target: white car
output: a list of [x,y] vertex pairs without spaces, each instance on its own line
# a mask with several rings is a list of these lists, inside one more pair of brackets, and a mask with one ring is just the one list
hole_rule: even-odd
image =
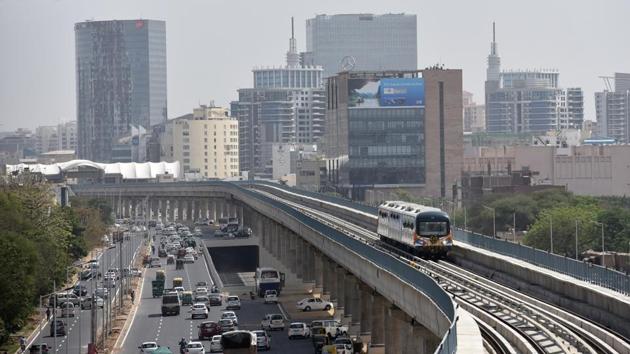
[[233,296],[228,296],[227,301],[226,309],[240,309],[241,307],[241,305],[240,300],[238,296],[235,296],[231,295]]
[[260,350],[267,350],[267,351],[271,349],[271,340],[270,336],[266,331],[262,330],[256,330],[251,332],[257,335],[256,336],[257,344],[257,348]]
[[284,331],[285,326],[284,322],[284,318],[283,315],[279,314],[268,314],[267,313],[261,322],[261,329],[266,330],[280,329],[280,330]]
[[179,287],[175,287],[174,286],[173,291],[177,292],[181,297],[182,294],[185,290],[185,288],[181,286],[177,286]]
[[192,255],[189,254],[184,257],[184,263],[194,263],[195,261],[195,259],[193,255]]
[[190,311],[191,315],[191,318],[194,319],[198,317],[202,317],[206,319],[208,318],[208,309],[204,303],[197,303],[193,304]]
[[305,324],[307,323],[299,322],[295,322],[290,324],[288,334],[288,338],[291,339],[298,337],[302,338],[306,338],[310,337],[310,328]]
[[158,349],[158,346],[156,342],[143,342],[138,348],[140,353],[152,353]]
[[299,301],[296,305],[297,309],[304,311],[319,310],[329,311],[333,306],[332,302],[325,301],[320,298],[314,297],[306,298]]
[[346,335],[348,331],[348,326],[342,325],[340,320],[330,320],[315,320],[311,322],[310,328],[319,327],[323,327],[326,331],[326,333],[332,335],[330,336],[336,337],[340,335]]
[[197,287],[195,291],[195,295],[198,296],[207,296],[208,294],[208,289],[205,287]]
[[222,352],[223,350],[221,343],[221,335],[216,335],[212,337],[210,344],[210,351],[211,353],[218,352]]
[[221,317],[221,319],[231,319],[236,327],[237,325],[238,327],[238,319],[234,311],[223,311]]
[[60,303],[61,313],[61,317],[74,317],[75,315],[75,306],[70,302],[65,302],[61,304]]
[[340,337],[342,338],[337,338],[334,342],[335,347],[336,349],[336,353],[341,354],[352,354],[353,352],[353,343],[351,339],[347,337]]
[[265,304],[270,303],[277,303],[278,301],[277,294],[276,290],[267,290],[265,293],[264,298],[264,302]]
[[198,354],[203,354],[205,353],[205,349],[202,343],[200,342],[191,342],[186,345],[185,353]]

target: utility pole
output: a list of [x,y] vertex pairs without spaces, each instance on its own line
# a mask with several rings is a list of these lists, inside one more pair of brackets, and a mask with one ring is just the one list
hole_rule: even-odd
[[120,289],[120,293],[119,304],[118,309],[119,307],[119,313],[121,313],[123,308],[124,294],[123,282],[124,278],[123,259],[123,247],[124,233],[121,234],[121,231],[116,231],[119,232],[120,243],[119,248],[119,261]]

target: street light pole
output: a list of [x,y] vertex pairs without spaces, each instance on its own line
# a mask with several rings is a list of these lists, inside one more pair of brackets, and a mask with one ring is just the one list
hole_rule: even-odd
[[516,243],[516,213],[513,213],[513,242]]
[[492,211],[493,213],[493,238],[496,238],[496,209],[494,208],[483,205],[481,206],[487,209]]
[[575,259],[578,260],[578,221],[576,218],[575,223]]
[[553,219],[551,215],[550,216],[550,252],[553,254]]

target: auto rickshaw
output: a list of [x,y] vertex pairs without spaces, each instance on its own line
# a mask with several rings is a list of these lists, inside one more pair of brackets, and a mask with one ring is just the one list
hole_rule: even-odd
[[180,277],[175,277],[172,282],[173,286],[173,288],[178,287],[182,287],[183,285],[183,279]]

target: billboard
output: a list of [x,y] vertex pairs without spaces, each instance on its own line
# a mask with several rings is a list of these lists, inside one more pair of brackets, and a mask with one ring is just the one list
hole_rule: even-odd
[[398,107],[411,106],[424,106],[424,80],[421,78],[388,78],[384,79],[348,79],[348,106],[358,108]]

